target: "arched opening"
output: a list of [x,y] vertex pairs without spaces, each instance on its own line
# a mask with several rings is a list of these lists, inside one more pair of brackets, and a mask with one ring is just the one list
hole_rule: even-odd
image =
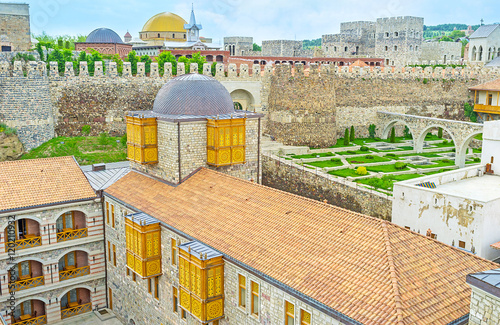
[[478,61],[482,61],[483,57],[483,50],[482,46],[480,46],[478,52]]
[[87,312],[91,312],[92,308],[90,290],[83,288],[76,288],[70,290],[63,295],[60,300],[61,312],[61,318],[64,319],[74,316],[82,314]]
[[339,62],[338,66],[339,65],[340,66],[344,66],[344,62],[343,61]]
[[443,150],[439,153],[444,159],[449,160],[455,160],[456,144],[455,139],[453,135],[447,128],[442,125],[436,125],[430,125],[423,129],[416,139],[414,139],[414,143],[417,153],[422,153],[425,148],[443,148]]
[[158,33],[157,36],[157,38],[160,38],[160,33]]
[[86,217],[84,213],[79,211],[68,211],[59,216],[56,221],[57,235],[57,241],[59,242],[77,239],[87,237]]
[[223,56],[221,55],[217,55],[216,58],[216,62],[221,63],[224,61]]
[[9,272],[9,289],[15,291],[19,291],[36,287],[44,285],[43,266],[41,262],[33,260],[26,260],[18,263],[11,268]]
[[254,60],[254,64],[259,64],[259,61],[258,60]]
[[413,140],[415,132],[407,125],[405,121],[401,120],[393,120],[384,127],[379,135],[381,139],[384,139],[388,141],[375,145],[381,149],[387,148],[389,149],[387,142],[392,142],[392,131],[394,128],[394,145],[389,145],[393,147],[392,149],[396,149],[411,150],[415,149]]
[[[475,157],[475,155],[480,153],[481,150],[478,148],[482,148],[482,144],[472,147],[470,146],[473,141],[477,142],[482,141],[482,137],[477,136],[482,135],[482,131],[477,131],[467,136],[467,137],[460,147],[456,153],[456,158],[455,163],[461,168],[465,167],[466,163],[481,163],[480,157]],[[469,154],[470,159],[467,158]]]
[[[254,96],[249,92],[243,89],[238,89],[231,92],[231,99],[232,97],[234,103],[237,103],[242,107],[238,109],[249,111],[253,111],[254,109]],[[235,104],[235,108],[236,110],[236,106]]]
[[261,64],[260,62],[261,65],[265,65],[268,63],[264,60],[261,60]]
[[136,325],[135,321],[132,319],[130,319],[128,323],[128,325]]
[[278,59],[277,61],[276,59],[275,64],[280,64],[281,63]]
[[494,53],[494,49],[490,47],[488,51],[488,58],[487,60],[489,61],[493,59]]
[[13,316],[11,316],[11,322],[13,325],[42,324],[47,324],[46,313],[46,309],[45,302],[37,299],[30,299],[22,302],[17,305],[14,310]]
[[209,62],[213,62],[213,55],[207,55],[206,57],[206,61]]
[[175,56],[176,60],[177,60],[183,55],[178,54],[176,55]]
[[15,221],[12,225],[7,226],[5,230],[6,250],[13,249],[18,250],[41,246],[40,225],[38,221],[32,219],[24,218]]
[[243,110],[242,105],[238,102],[234,102],[234,109],[237,110]]
[[61,257],[58,262],[59,272],[59,281],[62,281],[90,274],[90,270],[88,257],[88,253],[84,251],[77,250],[68,253]]
[[475,45],[472,50],[472,61],[476,61],[477,57],[477,50]]

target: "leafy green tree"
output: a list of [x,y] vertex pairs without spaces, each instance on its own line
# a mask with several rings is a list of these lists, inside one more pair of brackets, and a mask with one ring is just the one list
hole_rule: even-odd
[[118,54],[113,54],[115,55],[104,55],[102,59],[109,60],[116,63],[117,71],[118,75],[122,75],[123,71],[123,62]]
[[412,135],[408,127],[408,126],[405,125],[404,130],[404,137],[406,138],[410,138],[411,140],[412,136]]
[[391,130],[390,139],[390,143],[395,143],[396,141],[395,130],[394,126]]
[[40,42],[35,45],[35,49],[39,55],[41,61],[45,61],[43,47],[42,49],[42,45]]
[[184,64],[185,69],[185,73],[189,73],[190,70],[189,59],[184,56],[182,56],[178,58],[178,65],[180,64]]
[[261,46],[257,45],[259,44],[253,43],[253,49],[251,50],[256,51],[262,51],[262,50]]
[[200,52],[197,52],[192,54],[192,58],[189,61],[189,63],[197,63],[198,65],[198,73],[201,74],[203,73],[203,64],[207,62],[205,56],[202,56]]
[[144,62],[145,64],[145,73],[146,75],[150,74],[152,60],[148,55],[144,55],[140,57],[140,62]]
[[132,75],[136,75],[137,73],[137,63],[139,60],[137,56],[136,57],[136,52],[133,50],[128,53],[128,55],[126,61],[131,63],[131,69]]
[[214,75],[214,78],[216,74],[216,70],[217,62],[213,62],[211,68],[211,73],[213,77]]
[[170,62],[172,65],[172,74],[175,75],[177,74],[177,62],[175,57],[171,52],[167,51],[168,52],[161,52],[159,56],[156,59],[157,63],[158,61],[159,67],[160,75],[164,75],[164,67],[165,63]]
[[59,73],[63,73],[65,69],[65,62],[66,62],[62,53],[57,47],[56,49],[54,49],[48,54],[47,61],[50,62],[57,62],[58,66],[58,69]]
[[354,126],[351,126],[350,133],[350,140],[352,143],[355,139],[355,131]]
[[474,109],[473,105],[469,104],[470,103],[465,103],[464,106],[464,115],[468,117],[469,118],[471,122],[477,122],[477,116],[475,112],[472,110]]
[[349,129],[347,128],[346,127],[344,136],[343,140],[343,144],[346,146],[349,145]]
[[64,43],[63,38],[62,40],[61,38],[57,40],[57,45],[59,49],[62,49],[63,47],[63,41]]
[[70,41],[66,40],[65,43],[64,48],[66,49],[70,49]]
[[453,31],[449,34],[449,37],[453,39],[454,39],[454,40],[458,38],[465,37],[465,32],[464,32],[460,30],[455,30]]
[[368,128],[369,134],[369,138],[373,139],[375,138],[376,130],[376,125],[372,124],[370,124]]
[[438,129],[438,138],[442,138],[443,136],[443,130],[440,126]]
[[451,38],[447,36],[443,36],[440,40],[440,42],[453,42],[453,38],[452,40]]

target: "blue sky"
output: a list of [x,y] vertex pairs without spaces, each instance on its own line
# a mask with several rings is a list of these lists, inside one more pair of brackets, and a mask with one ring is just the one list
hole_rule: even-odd
[[[368,0],[349,1],[345,0],[315,0],[311,1],[293,0],[196,0],[194,4],[197,21],[203,25],[201,36],[212,37],[216,43],[225,36],[253,36],[255,42],[259,43],[263,40],[282,39],[308,39],[319,38],[323,34],[338,33],[341,21],[374,20],[378,17],[399,16],[415,16],[424,17],[426,26],[444,23],[456,23],[479,24],[481,17],[488,23],[500,22],[500,1],[496,0],[451,0],[382,0],[378,1]],[[103,0],[99,1],[65,0],[23,0],[30,4],[31,22],[32,33],[38,34],[44,31],[51,35],[86,35],[97,27],[109,27],[123,37],[127,30],[135,37],[149,18],[159,12],[168,11],[175,13],[189,21],[191,2],[173,1],[131,0]]]

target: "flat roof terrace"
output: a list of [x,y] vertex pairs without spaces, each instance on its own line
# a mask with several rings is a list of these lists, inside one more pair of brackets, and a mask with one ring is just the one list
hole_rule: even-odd
[[475,201],[479,201],[486,202],[500,199],[500,176],[486,174],[486,175],[469,178],[452,182],[437,186],[434,190],[442,194],[469,198]]

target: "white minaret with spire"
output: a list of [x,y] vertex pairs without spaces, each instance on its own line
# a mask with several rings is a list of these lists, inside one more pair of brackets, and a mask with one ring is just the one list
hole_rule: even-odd
[[194,6],[193,4],[189,24],[185,24],[183,28],[187,30],[187,42],[198,42],[199,40],[199,32],[202,28],[202,24],[196,24],[196,21],[194,11]]

